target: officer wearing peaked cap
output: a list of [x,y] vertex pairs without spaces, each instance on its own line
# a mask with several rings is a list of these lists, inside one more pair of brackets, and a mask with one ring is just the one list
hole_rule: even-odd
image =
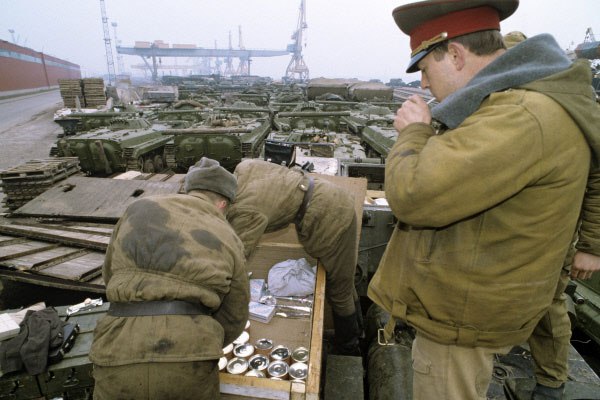
[[507,51],[500,30],[500,22],[518,10],[518,0],[428,0],[394,8],[392,15],[400,29],[410,36],[411,58],[406,72],[421,72],[421,86],[431,92],[440,103],[430,109],[420,96],[411,96],[397,112],[394,123],[399,136],[386,160],[386,197],[398,222],[367,292],[370,298],[392,315],[383,333],[391,341],[396,320],[403,320],[416,329],[413,351],[413,399],[485,399],[491,376],[494,354],[508,352],[511,347],[525,342],[552,302],[566,254],[579,217],[589,171],[598,169],[600,152],[600,115],[591,84],[589,65],[583,61],[571,62],[550,34],[535,35]]
[[96,325],[90,358],[94,365],[95,390],[93,399],[219,399],[218,361],[225,343],[230,343],[240,335],[248,319],[249,288],[242,243],[225,219],[225,212],[236,194],[237,184],[235,177],[212,159],[203,158],[186,173],[184,184],[185,194],[158,195],[139,199],[128,207],[115,228],[106,254],[103,273],[110,310]]

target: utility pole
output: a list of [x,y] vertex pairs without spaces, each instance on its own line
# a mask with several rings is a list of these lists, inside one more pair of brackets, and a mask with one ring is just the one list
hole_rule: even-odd
[[109,29],[108,24],[108,17],[107,19],[105,4],[104,0],[100,0],[104,37],[106,57],[107,62],[108,74],[109,85],[112,85],[114,81],[116,84],[116,77],[113,56]]
[[302,53],[303,37],[303,30],[307,28],[306,19],[306,13],[305,0],[301,0],[299,16],[296,30],[291,37],[294,41],[292,44],[288,45],[288,51],[293,53],[292,58],[286,70],[286,74],[285,78],[289,80],[295,80],[295,75],[297,75],[300,82],[308,81],[309,77],[309,70],[303,59]]

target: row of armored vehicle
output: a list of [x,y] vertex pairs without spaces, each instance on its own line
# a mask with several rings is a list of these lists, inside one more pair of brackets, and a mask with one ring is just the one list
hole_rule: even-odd
[[358,160],[381,157],[373,152],[374,147],[360,139],[365,127],[372,125],[391,126],[394,113],[401,103],[392,101],[352,102],[337,98],[335,94],[325,94],[324,100],[306,101],[272,101],[266,106],[247,101],[238,100],[226,106],[208,97],[194,100],[187,100],[166,106],[138,108],[115,112],[73,113],[54,120],[64,128],[64,136],[59,139],[51,154],[59,156],[76,156],[80,158],[82,170],[91,175],[106,175],[133,169],[145,172],[160,172],[167,169],[177,172],[184,172],[203,156],[209,156],[220,161],[222,165],[231,170],[244,158],[269,158],[268,149],[285,155],[280,162],[292,163],[297,152],[306,156]]

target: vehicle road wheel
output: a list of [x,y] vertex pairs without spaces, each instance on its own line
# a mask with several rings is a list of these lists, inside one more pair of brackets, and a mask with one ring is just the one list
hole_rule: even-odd
[[144,161],[144,166],[142,172],[149,173],[154,173],[155,171],[155,167],[153,161],[149,159],[148,159]]
[[164,164],[163,159],[160,155],[156,155],[154,158],[154,168],[155,172],[162,172],[164,169]]

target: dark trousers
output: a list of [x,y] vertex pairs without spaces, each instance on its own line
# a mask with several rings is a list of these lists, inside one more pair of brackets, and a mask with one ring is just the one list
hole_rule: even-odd
[[219,399],[220,393],[217,360],[174,363],[153,363],[131,364],[122,366],[104,367],[94,365],[93,375],[95,380],[93,400],[186,400],[212,400]]

